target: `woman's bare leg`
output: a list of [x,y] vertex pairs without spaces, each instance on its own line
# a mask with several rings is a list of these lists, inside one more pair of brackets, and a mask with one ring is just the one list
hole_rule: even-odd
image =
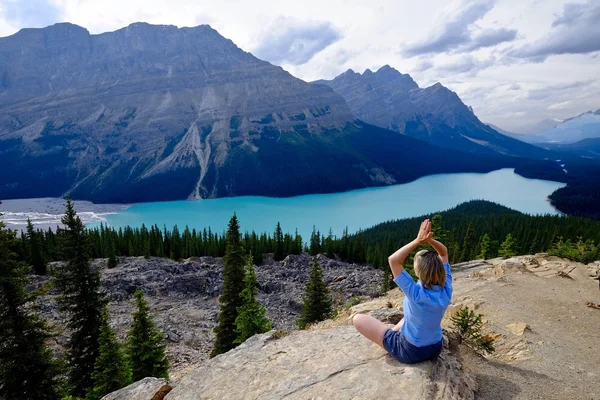
[[360,314],[356,314],[353,318],[352,322],[357,331],[367,338],[380,346],[385,349],[383,345],[383,338],[385,333],[390,327],[373,317],[368,315]]
[[400,331],[404,323],[404,318],[402,318],[399,322],[400,323],[396,324],[394,327],[390,328],[395,331]]

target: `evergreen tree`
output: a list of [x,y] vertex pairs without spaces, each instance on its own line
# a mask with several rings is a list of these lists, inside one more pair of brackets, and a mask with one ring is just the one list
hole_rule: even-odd
[[432,217],[431,222],[431,231],[433,232],[435,239],[443,243],[447,243],[448,241],[448,233],[442,226],[442,216],[439,214],[437,214]]
[[237,337],[236,328],[236,320],[238,316],[238,309],[243,306],[244,302],[242,295],[245,274],[244,267],[245,263],[243,251],[241,244],[238,219],[235,213],[229,222],[226,237],[227,244],[226,249],[226,253],[223,260],[223,281],[222,292],[219,298],[220,307],[219,322],[214,331],[216,335],[214,346],[211,353],[211,357],[227,352],[236,346],[235,341]]
[[40,275],[46,275],[46,261],[43,254],[41,245],[40,240],[40,234],[34,231],[33,225],[29,218],[27,221],[27,239],[29,243],[28,249],[29,251],[29,259],[28,261],[31,265],[35,274]]
[[105,301],[100,293],[100,279],[99,272],[91,267],[88,255],[88,245],[87,238],[82,221],[76,214],[71,200],[67,197],[66,211],[62,221],[66,228],[62,231],[63,251],[68,264],[57,270],[55,283],[60,293],[59,302],[60,309],[68,315],[67,326],[71,332],[71,336],[67,345],[68,361],[70,366],[69,377],[69,383],[71,387],[71,394],[76,397],[83,397],[93,385],[92,376],[95,361],[99,353],[99,347],[98,340],[102,309]]
[[275,247],[274,254],[274,260],[276,261],[280,261],[284,259],[285,258],[283,242],[283,236],[281,227],[279,222],[278,221],[276,228],[274,236]]
[[51,352],[46,345],[47,339],[51,337],[49,330],[44,320],[29,311],[27,303],[32,300],[31,294],[27,291],[26,266],[18,262],[15,248],[19,245],[14,232],[5,228],[4,224],[0,221],[0,398],[20,400],[52,400],[61,398],[58,393],[60,372],[57,361],[53,360]]
[[479,254],[477,256],[478,259],[483,259],[485,260],[489,258],[491,242],[489,235],[487,233],[481,238]]
[[88,399],[99,399],[107,394],[120,389],[131,383],[131,370],[127,362],[121,345],[117,340],[116,334],[110,325],[110,319],[107,307],[102,311],[99,340],[99,355],[95,363],[95,367],[92,376],[94,384],[93,391],[88,395]]
[[539,232],[540,231],[536,230],[534,238],[531,243],[530,247],[529,248],[529,254],[533,254],[537,253],[539,244]]
[[328,235],[325,239],[325,244],[324,249],[327,256],[327,257],[332,258],[334,257],[334,242],[332,229],[330,228]]
[[467,228],[463,242],[462,251],[459,261],[468,261],[472,258],[476,244],[476,238],[475,231],[472,224],[469,224]]
[[297,324],[300,329],[304,329],[307,325],[327,319],[332,315],[332,301],[326,284],[323,279],[323,273],[316,259],[315,258],[303,300],[303,310]]
[[317,231],[315,226],[313,226],[313,229],[311,234],[309,251],[311,255],[315,256],[321,252],[321,240],[320,236],[321,236],[319,231]]
[[384,294],[388,292],[393,287],[392,284],[391,273],[389,268],[382,267],[384,268],[382,281],[381,292]]
[[235,322],[236,326],[237,339],[233,342],[236,344],[241,344],[253,335],[263,333],[269,331],[272,327],[270,322],[266,316],[266,309],[258,302],[256,298],[258,294],[258,284],[253,264],[253,259],[250,255],[246,268],[246,274],[244,280],[244,289],[242,292],[243,304],[238,310],[238,315]]
[[107,267],[111,269],[117,267],[118,263],[119,262],[115,252],[114,246],[111,245],[108,260]]
[[500,256],[506,259],[515,256],[516,252],[516,242],[512,235],[509,232],[506,237],[504,242],[502,243],[500,247],[499,254]]
[[134,293],[137,309],[133,314],[133,320],[131,329],[128,334],[127,351],[127,356],[131,369],[132,377],[133,381],[137,381],[147,377],[168,378],[169,365],[165,352],[164,336],[156,327],[149,313],[150,309],[144,297],[143,291],[139,290]]

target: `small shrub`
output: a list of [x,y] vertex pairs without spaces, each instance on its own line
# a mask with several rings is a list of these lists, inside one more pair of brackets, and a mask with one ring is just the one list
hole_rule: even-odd
[[48,294],[48,292],[54,288],[54,286],[53,281],[50,281],[42,285],[36,289],[35,288],[34,295],[36,297],[43,296],[47,294]]
[[459,336],[460,341],[479,351],[490,354],[494,352],[494,337],[487,335],[483,337],[481,333],[483,325],[483,314],[478,314],[466,307],[462,307],[451,319],[453,327],[453,331]]
[[268,340],[276,340],[284,337],[289,335],[290,333],[289,331],[281,330],[276,330],[269,338]]

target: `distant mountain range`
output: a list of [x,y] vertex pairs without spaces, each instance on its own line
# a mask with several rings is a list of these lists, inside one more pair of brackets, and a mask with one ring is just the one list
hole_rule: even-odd
[[[373,76],[389,81],[391,98],[380,94],[369,96],[376,104],[363,104],[360,110],[373,109],[378,103],[385,110],[409,108],[404,115],[389,120],[396,133],[359,120],[377,121],[357,110],[357,101],[346,100],[325,85],[309,84],[242,50],[208,26],[181,28],[137,23],[114,32],[92,35],[82,27],[66,23],[40,29],[24,29],[9,37],[0,38],[0,198],[59,196],[69,191],[73,197],[100,202],[134,202],[247,195],[289,196],[298,194],[330,192],[410,181],[426,174],[449,172],[487,171],[516,164],[514,159],[494,154],[531,156],[537,148],[508,138],[482,124],[454,93],[440,85],[420,90],[410,77],[386,67]],[[357,80],[358,96],[366,96],[360,75],[348,74],[328,84],[348,95],[341,82]],[[442,147],[482,154],[468,156]]]
[[489,123],[487,123],[487,125],[496,131],[504,135],[512,137],[517,139],[521,139],[523,137],[527,135],[523,134],[517,133],[507,131],[493,124]]
[[368,123],[428,142],[440,147],[478,154],[498,154],[525,157],[544,157],[546,152],[538,148],[502,134],[480,121],[470,108],[463,103],[457,94],[438,83],[430,87],[422,88],[408,75],[402,74],[389,66],[385,66],[374,72],[367,70],[362,74],[349,70],[330,81],[322,80],[313,83],[327,85],[343,96],[351,111],[360,119]]
[[530,135],[523,138],[524,141],[536,144],[546,143],[559,144],[572,144],[587,139],[600,138],[600,108],[599,110],[586,112],[575,117],[567,119],[553,128],[535,135]]

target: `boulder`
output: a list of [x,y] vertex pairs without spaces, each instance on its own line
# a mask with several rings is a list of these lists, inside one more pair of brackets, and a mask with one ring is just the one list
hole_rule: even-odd
[[155,399],[155,395],[160,392],[162,393],[170,391],[170,387],[165,379],[148,377],[143,379],[117,391],[111,393],[103,397],[102,400],[151,400]]
[[214,399],[327,399],[368,399],[398,398],[399,394],[408,399],[474,399],[475,383],[472,377],[462,370],[461,364],[448,350],[444,351],[438,360],[415,365],[408,365],[398,362],[379,347],[358,334],[352,326],[342,326],[332,329],[296,332],[276,340],[271,338],[272,332],[255,336],[234,350],[209,360],[185,376],[165,398],[169,400]]

